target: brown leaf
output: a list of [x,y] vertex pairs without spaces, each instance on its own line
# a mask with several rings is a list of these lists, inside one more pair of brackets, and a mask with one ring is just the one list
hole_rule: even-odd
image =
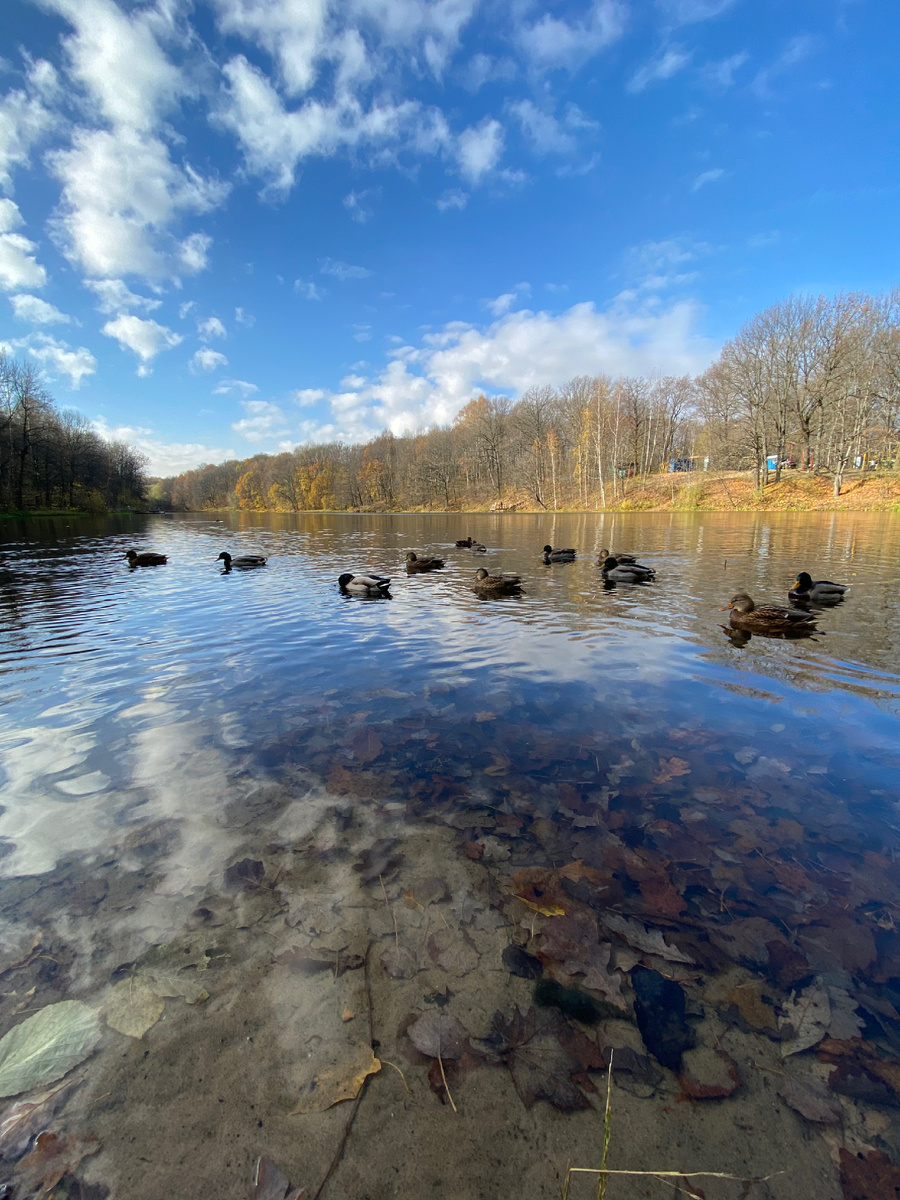
[[650,915],[674,918],[679,916],[686,908],[686,903],[667,877],[656,877],[639,883],[639,888],[645,903],[646,912]]
[[504,1047],[502,1056],[510,1071],[514,1085],[525,1107],[530,1109],[537,1100],[544,1099],[563,1112],[583,1111],[592,1105],[571,1079],[571,1074],[579,1069],[580,1064],[560,1043],[558,1035],[562,1019],[554,1010],[545,1010],[538,1024],[533,1007],[525,1017],[517,1007],[508,1024],[498,1013],[494,1021],[494,1036]]
[[262,883],[265,875],[265,868],[262,861],[246,858],[226,868],[224,875],[224,885],[226,891],[236,891],[242,889],[254,889]]
[[256,1163],[251,1200],[301,1200],[305,1192],[304,1188],[296,1189],[280,1171],[271,1160],[265,1157],[260,1157]]
[[359,762],[366,764],[377,758],[382,749],[382,742],[375,730],[371,728],[366,728],[357,732],[353,739],[351,744],[354,755]]
[[581,1029],[565,1020],[560,1027],[558,1034],[558,1038],[562,1047],[578,1065],[581,1071],[604,1070],[607,1064],[603,1051],[596,1042]]
[[360,862],[353,868],[360,873],[363,884],[368,884],[378,879],[379,876],[385,876],[401,864],[404,856],[395,852],[400,844],[400,838],[379,838],[371,846],[360,854]]
[[100,1148],[99,1139],[93,1134],[83,1138],[74,1133],[63,1137],[49,1131],[37,1134],[33,1149],[20,1161],[18,1171],[31,1189],[35,1189],[39,1186],[43,1192],[50,1192],[67,1172],[73,1172],[84,1158],[97,1152]]
[[844,1200],[900,1200],[900,1169],[882,1152],[875,1150],[853,1154],[842,1146],[839,1151],[840,1163],[840,1179]]
[[841,1120],[842,1110],[823,1082],[813,1075],[791,1076],[779,1088],[780,1094],[789,1106],[811,1122],[825,1125],[836,1124]]
[[463,851],[467,858],[474,861],[480,861],[484,855],[484,845],[477,841],[467,841],[463,843]]
[[361,955],[330,952],[325,949],[313,949],[309,947],[292,947],[276,957],[276,961],[289,967],[301,975],[309,975],[329,971],[339,977],[349,970],[357,970],[364,966],[364,959]]
[[446,929],[440,929],[428,939],[428,953],[433,962],[449,973],[459,976],[464,976],[477,967],[480,957],[463,929],[456,933]]
[[295,1114],[323,1111],[341,1102],[355,1098],[368,1076],[381,1070],[381,1063],[374,1055],[370,1046],[364,1045],[354,1049],[348,1058],[334,1067],[317,1074],[295,1110]]
[[53,1113],[83,1081],[82,1077],[77,1079],[65,1081],[26,1100],[19,1100],[8,1109],[0,1123],[0,1158],[14,1162],[25,1152],[33,1136],[38,1132],[46,1128]]
[[664,784],[675,778],[691,773],[691,766],[686,760],[676,757],[669,759],[660,758],[658,769],[652,780],[653,784]]
[[541,931],[538,955],[543,962],[559,964],[569,976],[583,976],[583,986],[597,992],[622,1012],[628,1011],[628,1004],[621,990],[621,977],[610,968],[611,944],[599,942],[597,921],[584,913],[571,917],[552,917]]
[[774,1008],[763,1000],[761,994],[761,985],[757,980],[733,987],[725,996],[725,1004],[733,1004],[743,1020],[750,1028],[757,1030],[769,1029],[775,1032],[777,1025]]
[[467,1032],[458,1020],[440,1009],[435,1009],[422,1014],[407,1030],[407,1035],[420,1052],[431,1058],[458,1059],[462,1056],[468,1036]]

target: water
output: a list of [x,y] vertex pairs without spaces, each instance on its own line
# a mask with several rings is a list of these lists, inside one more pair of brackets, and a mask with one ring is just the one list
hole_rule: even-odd
[[[511,943],[542,959],[544,976],[597,997],[621,987],[625,1008],[584,1029],[598,1044],[647,1052],[632,1021],[629,973],[640,958],[684,984],[698,1045],[730,1054],[743,1084],[732,1099],[670,1106],[680,1086],[670,1074],[651,1087],[617,1072],[616,1111],[644,1131],[613,1147],[614,1166],[789,1173],[762,1195],[839,1194],[828,1145],[775,1092],[800,1066],[827,1080],[821,1049],[784,1057],[793,992],[809,1001],[826,989],[834,1019],[824,1036],[884,1060],[900,1052],[897,849],[900,518],[886,514],[731,514],[525,516],[331,515],[69,519],[0,525],[0,754],[2,1031],[48,1004],[73,997],[107,1011],[116,984],[145,999],[168,971],[166,1000],[129,1001],[138,1024],[158,1012],[140,1039],[108,1027],[77,1091],[61,1097],[51,1127],[97,1134],[103,1147],[77,1170],[120,1196],[246,1196],[255,1157],[266,1153],[312,1196],[337,1149],[351,1106],[324,1107],[323,1075],[344,1078],[375,1035],[384,1065],[367,1088],[346,1154],[327,1188],[332,1195],[552,1196],[567,1164],[596,1166],[605,1077],[558,1055],[573,1013],[538,1007],[534,1045],[552,1066],[530,1092],[516,1051],[491,1023],[532,1007],[534,987],[500,956]],[[822,613],[815,639],[732,639],[723,607],[737,590],[780,604],[799,570],[853,585],[846,603]],[[844,1146],[900,1151],[871,1097],[838,1091]],[[406,1028],[428,1012],[461,1021],[472,1049],[436,1059],[417,1049]],[[604,546],[638,553],[659,572],[655,585],[604,589],[594,559]],[[391,600],[342,597],[335,582],[345,569],[393,575]],[[479,566],[522,574],[523,596],[485,601],[469,587]],[[223,574],[215,557],[222,550],[269,555],[265,569]],[[401,566],[408,549],[445,556],[444,571],[407,577]],[[129,571],[123,553],[132,546],[168,553],[166,567]],[[636,923],[680,949],[677,962],[637,945]],[[580,549],[576,563],[544,566],[537,556],[545,542]],[[647,1182],[618,1179],[612,1196],[643,1196]],[[482,556],[452,546],[469,533],[489,546]],[[341,953],[367,958],[367,967],[338,971]],[[571,1091],[593,1108],[563,1114]]]

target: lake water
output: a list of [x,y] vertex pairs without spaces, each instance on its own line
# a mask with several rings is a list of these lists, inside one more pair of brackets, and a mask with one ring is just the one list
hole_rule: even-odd
[[[76,998],[101,1014],[101,1038],[68,1087],[48,1099],[41,1128],[100,1141],[71,1151],[63,1189],[84,1178],[117,1198],[276,1195],[252,1188],[253,1163],[262,1154],[315,1197],[354,1115],[343,1153],[323,1196],[555,1197],[568,1166],[600,1166],[608,1047],[615,1047],[611,1168],[779,1174],[747,1195],[840,1197],[856,1161],[887,1171],[900,1146],[891,1116],[900,1088],[900,876],[894,859],[900,843],[900,517],[888,514],[680,514],[528,516],[264,514],[48,520],[0,524],[0,971],[0,1034],[49,1004]],[[783,604],[798,570],[852,585],[845,604],[822,611],[813,639],[733,638],[722,608],[736,591]],[[642,965],[678,983],[687,1011],[672,1018],[688,1039],[680,1069],[657,1069],[651,1032],[634,1025],[634,990]],[[595,557],[605,547],[637,553],[659,573],[651,586],[604,588]],[[522,596],[486,601],[470,589],[478,566],[522,574]],[[338,592],[343,570],[393,575],[391,599],[361,600]],[[671,1193],[661,1182],[623,1175],[610,1180],[610,1199]],[[445,570],[407,577],[402,565],[409,549],[445,557]],[[222,573],[219,551],[268,555],[265,569]],[[128,570],[129,547],[166,552],[167,566]],[[543,544],[578,547],[576,562],[544,566],[538,555]],[[23,1144],[5,1151],[2,1177],[21,1177]],[[739,1185],[698,1179],[708,1197],[736,1195]],[[596,1195],[596,1177],[574,1176],[570,1196]],[[489,547],[481,556],[452,544],[469,533]]]

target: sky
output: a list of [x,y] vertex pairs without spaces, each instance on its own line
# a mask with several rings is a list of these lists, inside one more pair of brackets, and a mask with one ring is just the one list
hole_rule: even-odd
[[0,33],[0,348],[39,369],[57,404],[83,412],[105,436],[125,438],[147,455],[153,475],[321,440],[364,440],[386,427],[399,434],[449,422],[474,395],[510,395],[584,374],[678,374],[701,371],[752,314],[795,293],[879,292],[900,284],[898,121],[900,7],[895,0],[496,0],[121,0],[3,0]]

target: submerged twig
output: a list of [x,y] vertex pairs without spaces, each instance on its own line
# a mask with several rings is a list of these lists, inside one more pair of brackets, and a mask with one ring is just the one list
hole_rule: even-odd
[[449,1101],[452,1109],[456,1114],[458,1111],[448,1085],[447,1081],[441,1056],[438,1054],[438,1060],[442,1081]]
[[398,965],[400,960],[399,933],[396,918],[393,907],[388,899],[382,875],[379,873],[379,881],[386,905],[392,920],[395,937],[396,950]]
[[400,1076],[407,1094],[412,1094],[411,1089],[409,1088],[403,1072],[396,1064],[383,1058],[379,1061],[381,1061],[383,1065],[387,1065],[393,1068]]

